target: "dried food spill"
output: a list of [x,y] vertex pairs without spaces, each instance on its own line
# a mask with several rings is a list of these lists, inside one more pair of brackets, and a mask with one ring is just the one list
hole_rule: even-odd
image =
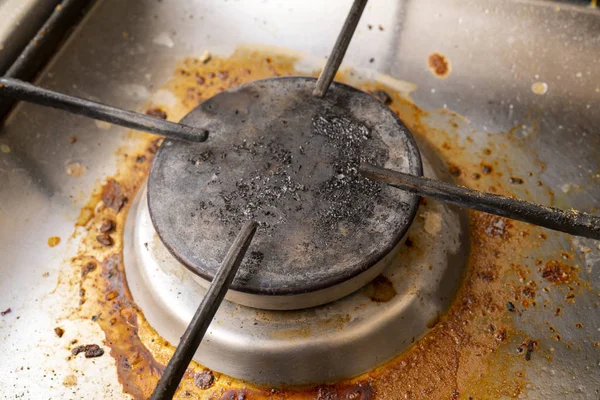
[[[528,382],[525,367],[548,352],[537,338],[526,338],[513,326],[513,319],[525,314],[529,307],[536,307],[537,292],[578,284],[576,260],[546,251],[538,265],[530,261],[529,253],[540,249],[544,242],[558,239],[557,235],[528,225],[489,215],[469,212],[470,226],[469,238],[471,251],[464,282],[448,312],[433,323],[431,331],[408,350],[383,366],[361,376],[329,385],[298,389],[279,389],[259,387],[209,370],[194,362],[189,366],[177,394],[178,398],[245,399],[394,399],[493,398],[526,396]],[[105,341],[72,347],[73,357],[80,352],[87,357],[113,357],[124,392],[139,400],[149,397],[174,349],[152,329],[133,301],[125,280],[122,253],[125,218],[136,192],[146,179],[152,159],[161,143],[156,137],[132,132],[129,145],[118,152],[121,161],[118,173],[97,187],[87,205],[82,209],[77,224],[83,235],[78,255],[71,260],[72,269],[63,272],[60,282],[77,287],[80,302],[69,317],[95,321],[105,334]],[[529,181],[537,182],[543,166],[536,164],[526,166],[528,175],[510,163],[510,155],[487,135],[485,149],[478,150],[475,131],[463,134],[467,123],[462,117],[447,110],[423,111],[410,100],[408,84],[396,85],[389,79],[373,82],[359,81],[352,71],[338,73],[337,78],[371,93],[389,106],[413,132],[422,151],[436,154],[459,185],[527,198],[525,187],[551,203],[553,193],[542,184],[528,185]],[[296,57],[282,52],[240,48],[230,58],[184,59],[176,69],[174,76],[160,90],[177,99],[169,104],[148,104],[146,113],[176,122],[204,100],[232,86],[257,79],[295,74]],[[385,277],[379,277],[367,288],[373,301],[385,303],[397,294]],[[343,153],[349,158],[334,160],[339,173],[351,182],[357,175],[346,167],[355,149],[369,132],[356,131],[356,144],[348,143]],[[436,75],[447,75],[450,66],[442,55],[429,60]],[[418,241],[408,238],[405,243],[408,251],[420,251]],[[318,130],[322,124],[347,124],[342,119],[335,121],[313,121]],[[340,196],[339,213],[344,216],[344,204],[353,198]],[[337,179],[324,184],[324,191],[342,182]],[[529,176],[523,183],[521,178],[509,180],[507,176]],[[244,182],[251,190],[261,182]],[[378,188],[367,186],[364,191],[369,195]],[[292,186],[289,196],[304,188]],[[193,162],[203,162],[212,156],[208,154]],[[65,331],[57,326],[55,333],[60,337]],[[243,196],[246,190],[241,186],[238,195]],[[518,346],[524,355],[514,355]],[[352,192],[352,184],[341,191]],[[428,211],[425,200],[420,209]],[[1,314],[8,316],[9,308]]]
[[447,77],[450,73],[450,62],[445,56],[438,53],[432,53],[428,58],[428,65],[432,73],[437,77],[442,78]]

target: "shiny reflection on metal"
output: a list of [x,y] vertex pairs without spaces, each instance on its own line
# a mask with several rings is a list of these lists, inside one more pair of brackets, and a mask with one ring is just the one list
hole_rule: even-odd
[[433,180],[371,165],[364,163],[359,168],[360,173],[367,177],[416,194],[454,205],[514,219],[541,226],[546,228],[593,239],[600,240],[600,218],[577,210],[562,210],[500,195],[478,191],[445,182]]
[[315,306],[343,297],[367,283],[383,270],[393,255],[387,256],[401,240],[414,218],[418,204],[418,197],[366,179],[358,173],[359,163],[365,161],[419,175],[422,171],[420,156],[412,135],[392,111],[369,94],[339,83],[332,85],[327,97],[322,99],[312,96],[315,78],[287,77],[256,81],[227,90],[205,101],[181,120],[194,127],[207,120],[222,121],[220,127],[216,121],[208,142],[195,144],[166,140],[159,150],[153,163],[148,182],[148,202],[151,216],[159,236],[175,257],[206,282],[211,280],[239,222],[250,219],[258,221],[260,235],[252,243],[250,253],[230,287],[240,304],[265,309],[296,309]]
[[202,301],[180,341],[174,353],[164,371],[150,398],[154,400],[172,399],[191,361],[226,293],[243,259],[256,231],[257,223],[248,220],[238,234],[223,261]]
[[[375,282],[341,299],[321,306],[295,311],[270,311],[241,306],[227,300],[233,291],[229,290],[194,358],[198,362],[213,370],[250,381],[270,385],[289,385],[330,382],[367,371],[385,362],[409,347],[428,330],[427,326],[448,308],[460,283],[466,264],[468,252],[468,223],[466,214],[430,200],[427,207],[419,213],[408,233],[414,246],[400,245],[393,259]],[[150,324],[161,336],[172,343],[178,342],[206,291],[193,274],[174,258],[159,239],[149,217],[145,189],[142,189],[132,204],[125,229],[124,263],[127,281],[134,300]],[[438,178],[428,161],[424,159],[425,175]]]
[[[84,10],[96,0],[64,0],[60,2],[56,0],[0,0],[0,16],[5,27],[0,26],[0,75],[29,81],[50,58],[61,40],[71,31],[73,27],[84,15]],[[12,99],[0,99],[0,120],[4,117],[15,103]],[[35,35],[23,49],[14,62],[8,68],[8,62],[14,60],[12,52],[16,51],[22,45],[24,37],[28,38],[35,33],[31,30],[39,28]],[[11,29],[10,22],[15,23],[11,33],[2,29]],[[47,13],[51,13],[45,22],[41,19],[46,17]],[[21,13],[26,11],[28,15],[23,15],[21,20]],[[6,15],[10,21],[5,21]],[[20,12],[15,12],[16,7]],[[16,20],[11,19],[16,16]]]
[[[29,78],[47,59],[54,47],[66,32],[71,28],[73,23],[77,21],[77,16],[91,3],[96,0],[62,0],[54,9],[48,18],[4,75],[17,78]],[[60,1],[53,1],[54,5]],[[37,0],[37,4],[43,1]],[[43,6],[39,4],[35,7]]]
[[313,96],[321,97],[325,96],[340,66],[363,12],[368,0],[354,0],[351,8],[338,37],[324,68],[321,72],[313,92]]
[[52,13],[52,9],[58,4],[59,0],[0,0],[0,16],[1,20],[0,27],[0,74],[3,74],[7,70],[44,22],[48,16]]
[[44,106],[60,109],[75,114],[115,124],[121,126],[162,135],[174,139],[195,142],[205,141],[208,136],[208,130],[202,127],[193,127],[164,120],[147,115],[118,108],[42,88],[17,79],[0,77],[0,97],[11,98]]

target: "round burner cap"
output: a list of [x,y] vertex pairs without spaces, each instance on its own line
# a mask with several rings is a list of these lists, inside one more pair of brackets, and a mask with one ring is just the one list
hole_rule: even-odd
[[151,219],[160,238],[170,252],[205,283],[211,281],[239,229],[245,220],[256,220],[260,226],[230,290],[229,298],[247,306],[270,309],[297,309],[325,303],[347,295],[370,281],[388,265],[395,249],[413,220],[418,206],[419,197],[364,178],[358,174],[358,163],[366,162],[417,175],[423,174],[420,155],[412,136],[406,127],[391,110],[370,95],[346,85],[334,83],[323,100],[312,95],[316,80],[312,78],[290,77],[256,81],[227,90],[209,99],[188,114],[181,122],[192,126],[207,125],[201,122],[212,121],[208,140],[202,144],[165,140],[155,158],[148,181],[148,203]]

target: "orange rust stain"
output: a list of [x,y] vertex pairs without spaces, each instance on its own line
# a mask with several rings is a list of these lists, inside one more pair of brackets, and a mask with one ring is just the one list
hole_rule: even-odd
[[[511,323],[506,320],[505,303],[510,294],[500,278],[513,270],[510,260],[522,259],[529,249],[538,245],[534,234],[521,235],[517,232],[528,232],[537,228],[525,229],[525,224],[485,214],[470,212],[471,242],[471,253],[465,285],[460,289],[453,306],[428,335],[399,357],[368,375],[379,398],[448,398],[452,396],[482,398],[517,397],[525,391],[526,375],[510,373],[516,361],[512,356],[499,350],[500,346],[510,340],[514,330]],[[480,190],[493,183],[501,194],[512,195],[491,173],[501,165],[505,169],[511,162],[509,157],[496,157],[493,167],[486,162],[488,175],[481,177],[482,160],[474,156],[472,151],[450,130],[443,131],[428,124],[429,112],[420,109],[403,95],[390,91],[391,107],[413,133],[422,152],[435,151],[449,169],[454,164],[462,170],[456,180],[460,184]],[[377,82],[361,84],[360,88],[367,91],[390,89]],[[475,180],[468,179],[477,173]]]
[[[76,269],[79,282],[80,305],[76,315],[89,318],[99,324],[106,336],[105,342],[110,349],[110,355],[115,359],[119,378],[125,391],[135,398],[147,398],[151,393],[164,367],[164,358],[159,362],[144,344],[139,335],[140,321],[144,320],[132,300],[125,278],[122,256],[122,239],[126,216],[129,205],[127,199],[133,197],[147,175],[153,155],[156,151],[155,140],[144,134],[141,146],[135,151],[146,160],[142,163],[136,162],[136,158],[130,157],[123,160],[122,171],[95,190],[93,196],[85,207],[87,234],[83,239],[79,254],[70,261]],[[108,247],[99,245],[96,238],[101,231],[107,229],[106,221],[111,221],[110,230],[114,239],[113,245]]]
[[48,238],[47,243],[49,247],[54,247],[61,243],[61,238],[57,236],[52,236]]
[[167,118],[167,113],[162,109],[158,107],[154,107],[147,110],[146,109],[146,114],[151,116],[166,120]]
[[461,175],[461,171],[460,167],[456,166],[457,165],[450,164],[449,169],[448,169],[450,174],[455,177],[459,177]]
[[481,167],[481,172],[486,175],[488,175],[492,173],[493,172],[493,168],[492,166],[488,164],[483,164],[482,162]]
[[[508,296],[501,281],[496,279],[496,275],[504,275],[512,266],[497,261],[510,255],[522,239],[516,235],[507,234],[494,236],[486,233],[497,228],[495,217],[483,214],[471,213],[471,226],[473,230],[472,251],[465,283],[461,289],[453,306],[428,335],[395,361],[370,375],[374,386],[381,398],[450,398],[455,394],[462,398],[516,397],[524,391],[526,378],[522,373],[519,377],[509,372],[514,361],[507,355],[498,351],[499,346],[511,339],[513,329],[505,319],[505,301]],[[503,227],[507,231],[514,229],[511,225]],[[491,267],[492,262],[499,263]]]
[[388,302],[396,296],[396,292],[394,288],[393,283],[387,278],[381,275],[379,275],[372,281],[363,289],[365,294],[373,301],[379,303],[384,302]]
[[129,197],[122,193],[121,185],[117,181],[113,179],[109,179],[107,183],[103,186],[101,196],[103,202],[105,206],[111,208],[116,211],[120,211],[127,202]]
[[436,317],[431,321],[426,324],[427,328],[430,329],[434,328],[440,321],[441,320],[440,315],[436,315]]
[[439,78],[443,78],[447,77],[450,73],[451,69],[450,67],[450,63],[447,57],[438,53],[434,53],[428,56],[428,64],[429,68],[434,75]]
[[480,279],[486,281],[490,282],[494,282],[498,277],[498,267],[494,264],[490,264],[486,266],[485,266],[479,271],[478,271],[476,276]]
[[575,272],[575,268],[560,261],[556,260],[549,260],[542,269],[542,277],[548,281],[557,284],[566,284],[574,280]]
[[94,210],[93,206],[95,203],[93,199],[94,197],[92,194],[92,198],[80,211],[75,226],[82,227],[84,227],[90,222],[94,215]]
[[[511,293],[501,278],[513,270],[512,262],[521,258],[528,248],[537,245],[537,235],[522,235],[524,224],[485,214],[469,212],[471,254],[464,282],[450,310],[433,324],[430,332],[404,353],[385,365],[361,376],[331,385],[297,389],[279,389],[263,388],[214,372],[211,385],[197,385],[194,378],[206,368],[192,361],[175,397],[278,399],[335,398],[485,398],[516,397],[524,393],[528,377],[514,371],[515,358],[500,348],[515,335],[505,304]],[[175,348],[157,334],[135,306],[125,280],[122,253],[123,228],[130,201],[146,178],[153,157],[161,143],[149,135],[132,132],[131,136],[140,147],[120,154],[122,160],[117,174],[95,190],[89,202],[81,211],[77,224],[88,229],[78,256],[72,261],[81,298],[77,315],[95,319],[104,332],[111,356],[116,360],[117,372],[125,392],[137,399],[148,398]],[[162,87],[174,93],[179,102],[175,107],[149,103],[147,110],[160,109],[169,120],[177,121],[201,102],[226,88],[253,80],[275,76],[294,75],[294,57],[244,50],[225,60],[214,56],[207,64],[191,57],[179,64],[174,77]],[[366,82],[359,85],[364,91],[384,90],[391,99],[390,107],[404,122],[415,136],[421,150],[438,154],[447,169],[453,165],[462,172],[454,176],[460,184],[478,189],[494,185],[500,193],[511,194],[491,174],[481,170],[483,160],[478,158],[459,140],[456,132],[439,129],[426,122],[431,113],[421,110],[410,99],[379,82]],[[376,301],[384,301],[396,295],[394,288],[380,279],[371,285]],[[99,246],[96,240],[100,228],[105,220],[112,220],[111,235],[115,243],[111,246]],[[450,123],[456,123],[460,116],[447,112]],[[411,240],[407,239],[408,252],[418,250]],[[510,163],[498,158],[494,167]],[[338,79],[344,81],[347,77],[341,72]]]

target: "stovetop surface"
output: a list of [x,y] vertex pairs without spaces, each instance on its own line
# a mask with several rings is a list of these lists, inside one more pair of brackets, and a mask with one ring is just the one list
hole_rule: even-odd
[[[356,86],[375,78],[386,84],[394,81],[368,71],[376,71],[415,84],[410,96],[418,107],[396,100],[397,108],[415,134],[422,152],[438,154],[439,168],[449,166],[447,179],[544,203],[594,212],[599,192],[599,69],[598,9],[567,4],[537,1],[423,1],[392,4],[374,0],[368,5],[344,63],[366,71],[345,77]],[[123,129],[23,103],[10,116],[0,135],[0,277],[0,310],[11,310],[0,317],[0,349],[4,355],[0,372],[1,396],[30,398],[72,396],[128,397],[134,390],[119,380],[117,361],[108,353],[121,354],[107,343],[104,357],[68,359],[73,343],[100,343],[110,336],[96,314],[81,314],[79,275],[70,270],[80,267],[80,244],[88,236],[84,228],[74,228],[95,187],[125,164],[124,154],[140,152],[147,140]],[[273,45],[309,54],[297,64],[314,65],[314,57],[326,56],[351,2],[302,2],[269,1],[265,3],[212,1],[179,3],[130,1],[125,12],[121,1],[99,1],[36,83],[54,89],[131,109],[157,105],[176,110],[180,102],[172,91],[160,89],[184,57],[200,56],[207,50],[226,58],[241,42]],[[597,242],[515,226],[504,239],[505,222],[493,220],[482,233],[515,246],[514,253],[498,249],[498,265],[508,264],[502,277],[479,269],[469,285],[499,284],[515,310],[480,310],[464,319],[488,328],[502,340],[502,334],[485,324],[486,318],[504,321],[513,333],[498,351],[500,364],[520,382],[519,388],[502,394],[507,397],[521,393],[528,398],[551,398],[560,395],[592,399],[598,396],[599,329],[598,304],[600,250]],[[574,265],[578,281],[550,282],[542,275],[548,259]],[[403,375],[400,366],[372,384],[376,394],[392,396],[406,389],[389,382]],[[440,53],[450,61],[450,74],[439,79],[427,65],[433,53]],[[435,358],[422,358],[424,371],[435,371]],[[535,351],[527,362],[524,358],[530,341],[535,341]],[[406,380],[417,379],[418,373],[406,370]],[[54,329],[60,326],[65,332],[60,338]]]

